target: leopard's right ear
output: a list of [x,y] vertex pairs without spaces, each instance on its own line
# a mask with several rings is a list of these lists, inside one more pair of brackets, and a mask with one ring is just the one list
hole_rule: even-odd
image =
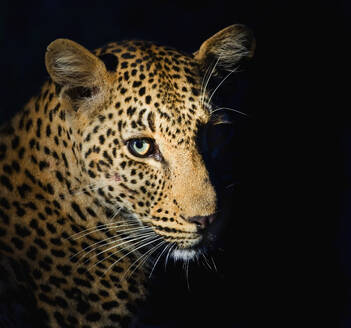
[[199,63],[204,73],[209,67],[212,67],[212,74],[216,76],[231,71],[240,64],[243,60],[252,58],[255,48],[255,40],[252,31],[244,25],[236,24],[223,29],[205,41],[201,46],[199,50],[194,53],[194,57]]
[[77,111],[87,103],[97,105],[101,102],[105,93],[106,85],[107,71],[104,62],[92,53],[82,46],[75,42],[67,39],[57,39],[48,46],[45,57],[45,62],[47,70],[51,78],[54,82],[62,87],[62,94],[68,99],[71,104],[73,109]]

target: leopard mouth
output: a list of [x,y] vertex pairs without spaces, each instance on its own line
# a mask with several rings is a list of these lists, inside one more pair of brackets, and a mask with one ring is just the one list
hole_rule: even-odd
[[[162,219],[155,217],[146,225],[153,229],[156,234],[163,239],[163,246],[159,248],[159,250],[154,252],[154,257],[159,258],[158,257],[172,258],[177,261],[180,260],[186,261],[195,260],[201,256],[215,249],[216,249],[218,219],[216,221],[216,214],[211,214],[213,215],[192,217],[186,219],[192,226],[187,229],[180,230],[174,226],[163,224]],[[152,243],[149,248],[154,246]]]
[[[200,236],[195,243],[190,246],[185,248],[181,248],[177,247],[172,250],[171,256],[176,260],[182,260],[187,261],[192,260],[197,258],[201,255],[209,252],[216,249],[217,242],[220,231],[221,225],[216,218],[214,214],[210,216],[201,218],[201,224],[204,220],[207,225],[202,225],[198,227],[198,233]],[[197,217],[196,220],[200,220]]]

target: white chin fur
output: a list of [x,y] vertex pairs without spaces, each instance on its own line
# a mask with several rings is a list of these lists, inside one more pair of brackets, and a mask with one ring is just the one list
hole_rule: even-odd
[[196,257],[197,252],[195,250],[191,249],[175,249],[171,254],[174,260],[182,260],[187,261],[192,259]]

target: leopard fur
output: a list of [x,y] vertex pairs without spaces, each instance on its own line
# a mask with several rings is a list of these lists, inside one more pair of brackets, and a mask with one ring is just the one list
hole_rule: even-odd
[[[211,120],[210,104],[204,86],[204,78],[209,68],[215,73],[221,69],[231,69],[242,57],[250,56],[252,48],[247,46],[250,34],[242,25],[233,25],[221,31],[204,43],[198,52],[189,55],[170,48],[143,41],[128,41],[112,43],[91,52],[75,42],[65,39],[59,39],[50,44],[46,53],[46,67],[51,79],[44,84],[39,95],[33,98],[0,132],[0,289],[1,299],[17,303],[29,310],[25,320],[37,327],[127,327],[139,306],[147,295],[148,265],[146,259],[153,254],[166,254],[179,258],[196,258],[197,248],[203,237],[203,229],[216,211],[216,194],[196,143],[198,128]],[[137,152],[145,146],[150,148],[145,156]]]

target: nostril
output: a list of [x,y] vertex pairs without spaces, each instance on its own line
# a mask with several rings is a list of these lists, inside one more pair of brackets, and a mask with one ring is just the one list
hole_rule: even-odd
[[189,222],[194,223],[197,225],[200,230],[202,230],[206,229],[208,225],[209,225],[214,221],[215,217],[214,215],[209,215],[211,216],[197,216],[189,218]]

